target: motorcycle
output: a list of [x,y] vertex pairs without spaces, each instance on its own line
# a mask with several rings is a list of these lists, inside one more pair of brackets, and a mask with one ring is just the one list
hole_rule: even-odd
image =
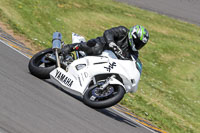
[[[60,51],[65,44],[61,41],[63,36],[58,32],[54,32],[53,37],[52,43],[52,47],[41,51],[36,54],[30,59],[28,67],[31,74],[41,79],[49,79],[60,84],[65,91],[69,89],[79,93],[82,97],[84,103],[89,106],[93,108],[105,108],[110,107],[120,102],[123,97],[125,93],[132,92],[136,92],[138,85],[142,69],[142,65],[139,59],[135,60],[132,56],[130,60],[120,60],[112,51],[108,50],[103,51],[101,55],[97,56],[88,56],[82,51],[76,51],[69,53],[65,58]],[[72,43],[86,42],[84,37],[74,33],[72,33]]]

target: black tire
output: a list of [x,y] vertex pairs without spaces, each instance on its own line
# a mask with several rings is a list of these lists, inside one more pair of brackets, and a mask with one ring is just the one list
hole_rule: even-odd
[[41,79],[49,79],[50,77],[49,73],[56,68],[56,64],[53,63],[53,64],[43,67],[39,66],[42,64],[41,60],[45,55],[49,53],[53,53],[53,52],[52,48],[48,48],[48,49],[43,50],[34,55],[30,60],[28,66],[30,73],[35,76]]
[[125,93],[125,91],[123,87],[119,85],[112,85],[114,89],[116,94],[111,97],[110,97],[107,99],[100,101],[94,101],[90,100],[91,95],[92,91],[94,88],[93,86],[88,89],[85,93],[83,97],[83,102],[87,105],[93,108],[98,109],[110,107],[118,103],[123,97]]

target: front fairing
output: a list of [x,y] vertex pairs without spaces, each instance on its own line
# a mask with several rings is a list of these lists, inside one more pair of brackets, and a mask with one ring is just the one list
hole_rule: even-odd
[[[140,73],[137,68],[136,65],[136,61],[134,60],[120,60],[113,58],[109,58],[105,56],[89,56],[82,59],[77,60],[77,61],[72,64],[71,64],[69,69],[70,71],[74,71],[74,73],[78,73],[78,76],[79,74],[81,84],[87,85],[89,84],[85,82],[85,78],[89,76],[91,81],[91,78],[97,75],[104,74],[116,74],[120,76],[122,78],[123,82],[123,83],[126,87],[126,91],[129,92],[134,92],[137,90],[137,86],[140,78]],[[85,67],[80,70],[76,70],[76,66],[81,64],[85,64]]]
[[61,68],[56,69],[50,73],[52,79],[56,80],[57,81],[64,86],[78,92],[82,94],[84,94],[84,93],[91,81],[96,75],[105,74],[115,74],[119,75],[122,79],[123,80],[123,84],[125,87],[126,92],[134,92],[137,90],[137,86],[140,78],[140,73],[137,68],[136,65],[136,61],[134,60],[119,60],[115,58],[110,58],[104,55],[105,56],[87,56],[83,58],[78,59],[72,62],[69,66],[67,71]]

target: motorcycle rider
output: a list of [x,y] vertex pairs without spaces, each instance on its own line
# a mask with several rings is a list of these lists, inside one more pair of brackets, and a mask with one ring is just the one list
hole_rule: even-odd
[[102,37],[97,37],[96,39],[92,39],[86,42],[70,44],[64,46],[61,51],[63,55],[65,55],[73,51],[83,51],[87,54],[85,55],[99,55],[105,50],[112,50],[116,55],[119,59],[131,59],[131,54],[136,60],[138,57],[138,50],[139,50],[147,43],[149,38],[149,34],[147,30],[143,26],[137,25],[135,25],[128,30],[126,27],[122,26],[112,28],[105,31]]

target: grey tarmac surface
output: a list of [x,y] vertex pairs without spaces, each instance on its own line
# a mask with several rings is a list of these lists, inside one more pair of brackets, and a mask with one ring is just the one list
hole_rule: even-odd
[[200,26],[200,0],[115,0],[117,1],[126,3],[148,10],[152,11],[172,17],[180,19],[191,23],[196,24]]
[[99,110],[95,110],[84,105],[80,99],[71,95],[69,95],[55,86],[43,80],[38,79],[30,74],[27,67],[29,59],[27,58],[0,42],[0,133],[150,133],[150,131],[127,118],[121,115],[116,112],[111,108]]

